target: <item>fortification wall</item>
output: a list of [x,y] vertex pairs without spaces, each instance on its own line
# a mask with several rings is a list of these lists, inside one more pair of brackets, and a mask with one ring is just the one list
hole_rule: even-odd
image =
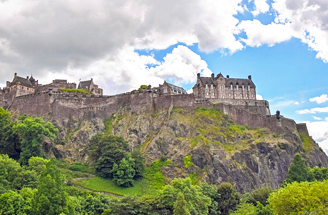
[[106,119],[121,109],[124,108],[137,114],[146,112],[151,113],[157,109],[167,109],[173,106],[181,107],[191,109],[200,106],[217,108],[233,118],[238,124],[247,124],[250,128],[263,127],[268,127],[272,132],[281,133],[288,130],[293,132],[302,129],[307,131],[306,126],[301,126],[297,127],[295,121],[282,117],[278,120],[275,116],[267,115],[268,104],[267,101],[255,101],[246,105],[241,101],[232,104],[220,103],[213,103],[206,100],[195,100],[193,94],[173,95],[160,96],[152,91],[145,90],[140,92],[139,91],[126,93],[113,96],[100,96],[71,93],[59,91],[38,93],[35,94],[16,97],[10,107],[11,110],[17,110],[22,113],[35,116],[41,116],[46,115],[55,120],[62,121],[72,117],[82,120],[89,120],[96,117]]

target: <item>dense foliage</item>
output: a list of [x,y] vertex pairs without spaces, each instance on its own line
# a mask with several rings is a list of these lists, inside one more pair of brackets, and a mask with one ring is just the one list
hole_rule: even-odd
[[138,150],[136,150],[131,153],[129,151],[128,143],[121,137],[116,136],[108,134],[101,134],[99,133],[91,138],[89,149],[90,147],[90,158],[96,163],[94,164],[96,173],[99,177],[114,179],[115,183],[119,186],[127,186],[125,187],[133,186],[133,181],[143,176],[144,168],[144,161],[143,154]]

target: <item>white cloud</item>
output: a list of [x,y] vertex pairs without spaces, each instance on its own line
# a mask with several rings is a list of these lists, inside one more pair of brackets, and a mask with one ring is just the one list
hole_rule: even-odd
[[322,120],[322,118],[314,116],[311,116],[316,120]]
[[322,94],[322,95],[318,97],[310,98],[309,101],[314,102],[318,103],[316,104],[321,104],[326,102],[327,100],[328,102],[328,99],[327,94]]
[[296,105],[298,105],[301,104],[297,101],[293,103]]
[[256,16],[260,14],[261,13],[265,13],[269,11],[270,7],[267,3],[266,0],[253,0],[255,5],[255,10],[251,12],[254,16]]
[[297,111],[297,113],[301,114],[305,114],[312,113],[310,114],[321,113],[328,113],[328,107],[319,108],[317,107],[318,108],[306,109]]
[[322,148],[328,153],[328,121],[317,121],[315,122],[306,122],[309,132],[309,133],[313,138],[319,145]]
[[205,76],[210,76],[212,72],[207,67],[207,63],[203,60],[201,60],[200,56],[193,52],[188,48],[184,46],[180,45],[173,50],[171,54],[167,54],[164,58],[164,62],[160,65],[150,69],[151,72],[164,79],[168,79],[174,81],[178,84],[185,83],[191,83],[196,81],[197,73],[201,73]]
[[[17,72],[23,76],[33,74],[36,78],[43,79],[50,76],[46,73],[63,73],[68,67],[82,72],[90,70],[91,67],[106,59],[106,62],[113,61],[117,70],[124,70],[124,66],[114,60],[120,60],[116,56],[124,47],[128,46],[134,49],[145,49],[149,50],[164,49],[179,42],[189,45],[197,43],[201,52],[212,52],[218,50],[232,53],[242,49],[244,45],[233,36],[238,32],[237,25],[239,21],[235,16],[238,12],[243,12],[242,0],[182,0],[178,3],[174,0],[163,1],[159,0],[142,0],[138,1],[128,0],[114,0],[110,1],[102,0],[89,1],[85,0],[78,1],[74,0],[9,0],[0,2],[0,77],[4,78],[1,82],[12,78],[12,73]],[[106,76],[112,72],[107,72],[98,78]]]
[[[321,59],[325,62],[328,62],[328,1],[322,0],[275,0],[272,4],[272,10],[275,11],[276,17],[272,23],[265,25],[256,20],[250,21],[251,20],[241,22],[239,28],[246,33],[247,37],[246,39],[242,39],[248,46],[259,46],[265,44],[271,46],[277,43],[289,40],[293,37],[300,39],[304,43],[306,43],[309,47],[317,52],[316,57]],[[254,15],[258,13],[257,11]]]
[[256,99],[259,100],[263,100],[263,97],[261,95],[257,94],[256,95]]
[[84,80],[94,79],[94,82],[104,89],[104,94],[117,94],[137,89],[141,84],[156,86],[163,83],[164,79],[169,79],[173,84],[190,83],[195,82],[198,72],[206,73],[211,71],[207,67],[206,62],[201,59],[200,56],[193,52],[185,46],[180,45],[171,52],[167,54],[163,62],[156,61],[153,56],[140,55],[131,47],[126,46],[118,51],[115,56],[109,56],[94,62],[82,70],[72,67],[68,67],[61,72],[48,72],[46,76],[39,80],[40,83],[47,83],[47,80],[51,80],[60,77],[65,79],[65,78],[72,82],[77,82],[79,79]]

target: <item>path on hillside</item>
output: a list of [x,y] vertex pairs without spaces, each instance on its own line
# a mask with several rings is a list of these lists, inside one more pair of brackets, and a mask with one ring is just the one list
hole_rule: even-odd
[[94,175],[88,174],[87,175],[89,176],[85,177],[73,178],[72,180],[72,186],[77,188],[82,189],[87,191],[96,193],[98,194],[102,194],[110,196],[119,197],[123,197],[123,195],[121,195],[113,193],[100,191],[96,191],[88,188],[86,188],[80,185],[74,184],[73,182],[79,180],[86,180],[91,178],[95,176]]

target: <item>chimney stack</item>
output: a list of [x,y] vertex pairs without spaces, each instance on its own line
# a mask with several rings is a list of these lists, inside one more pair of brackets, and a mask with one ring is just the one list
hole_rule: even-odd
[[229,78],[229,75],[227,75],[226,78]]
[[28,81],[29,77],[29,76],[27,76],[26,78]]
[[211,77],[214,78],[214,73],[213,74],[212,72]]
[[200,76],[200,73],[197,73],[197,77],[199,80]]
[[17,73],[16,74],[15,72],[14,77],[17,77]]
[[251,75],[249,75],[248,78],[249,80],[253,80],[251,78]]

